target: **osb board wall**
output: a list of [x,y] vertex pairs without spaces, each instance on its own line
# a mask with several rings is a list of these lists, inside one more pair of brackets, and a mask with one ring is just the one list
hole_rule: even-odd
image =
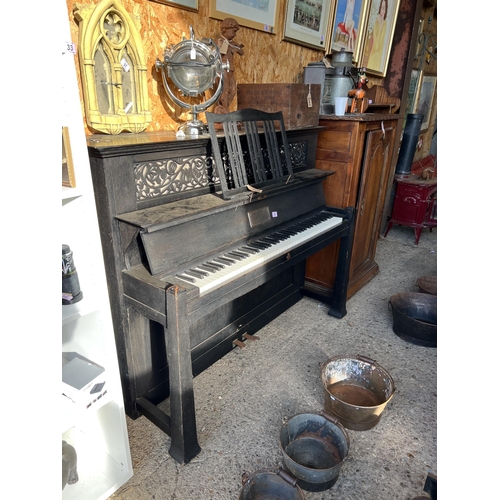
[[[196,13],[147,0],[119,0],[132,18],[137,19],[148,66],[148,90],[153,120],[145,131],[174,130],[189,117],[188,113],[172,103],[164,91],[160,73],[156,72],[155,63],[157,58],[162,60],[164,49],[168,46],[178,44],[184,37],[189,39],[189,26],[192,25],[197,39],[205,37],[215,39],[219,35],[221,21],[209,18],[209,0],[199,0],[199,11]],[[244,56],[235,55],[233,61],[237,83],[301,83],[303,78],[303,70],[310,62],[322,60],[324,52],[312,49],[282,40],[286,2],[282,0],[276,34],[271,34],[241,26],[234,41],[244,44]],[[87,5],[96,5],[98,0],[83,0],[79,2],[67,0],[68,13],[71,31],[72,41],[78,44],[78,25],[74,18],[73,10],[74,4]],[[78,54],[75,58],[81,98],[83,99],[79,70]],[[94,131],[89,130],[84,119],[85,133],[90,136]],[[230,110],[237,109],[236,97]],[[84,116],[84,108],[82,100],[82,116]]]

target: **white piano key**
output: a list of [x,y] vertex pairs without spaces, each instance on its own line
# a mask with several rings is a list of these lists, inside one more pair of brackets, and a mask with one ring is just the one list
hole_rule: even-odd
[[[313,239],[341,224],[343,219],[341,217],[331,216],[332,217],[315,224],[311,224],[305,221],[310,227],[302,230],[296,234],[270,246],[252,254],[249,252],[248,257],[240,260],[234,259],[228,260],[227,253],[213,259],[209,262],[219,263],[222,262],[225,267],[200,279],[194,277],[188,281],[198,287],[200,295],[202,295],[250,272],[275,258],[288,252]],[[248,247],[248,243],[241,247],[243,252]],[[183,274],[178,274],[178,278],[184,280]],[[306,226],[304,224],[300,224],[301,228]]]

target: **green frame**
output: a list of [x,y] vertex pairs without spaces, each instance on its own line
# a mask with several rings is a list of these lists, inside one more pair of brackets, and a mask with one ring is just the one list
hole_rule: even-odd
[[319,17],[315,18],[318,22],[317,28],[299,24],[295,22],[295,11],[303,4],[306,8],[311,9],[311,5],[303,0],[287,0],[285,12],[285,20],[283,40],[311,48],[321,50],[325,50],[327,39],[327,31],[330,12],[336,4],[335,0],[331,3],[330,0],[318,0],[318,5],[321,1],[321,12]]

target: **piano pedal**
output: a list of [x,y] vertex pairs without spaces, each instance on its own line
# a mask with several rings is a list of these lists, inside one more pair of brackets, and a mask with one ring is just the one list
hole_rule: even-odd
[[[248,340],[251,341],[256,341],[261,339],[257,336],[248,334],[249,333],[245,333],[241,335],[243,338]],[[233,345],[238,347],[242,349],[246,347],[245,343],[237,339],[233,340]]]
[[246,344],[243,342],[237,339],[233,340],[233,345],[242,349],[246,347]]
[[249,333],[245,333],[241,336],[248,340],[255,341],[260,340],[260,337],[253,335],[247,334]]

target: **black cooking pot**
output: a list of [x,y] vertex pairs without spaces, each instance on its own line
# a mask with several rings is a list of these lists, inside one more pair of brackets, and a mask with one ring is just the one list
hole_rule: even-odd
[[404,340],[417,345],[428,347],[437,347],[437,296],[426,293],[412,292],[403,292],[391,296],[389,303],[389,308],[393,314],[393,329],[394,333]]
[[265,499],[282,500],[306,500],[301,489],[297,484],[297,479],[291,476],[280,468],[275,469],[268,469],[257,471],[251,474],[244,473],[242,477],[242,488],[237,500],[261,500]]

